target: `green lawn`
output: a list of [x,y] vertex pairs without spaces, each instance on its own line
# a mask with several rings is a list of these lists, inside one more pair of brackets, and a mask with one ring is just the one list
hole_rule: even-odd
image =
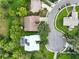
[[71,56],[66,54],[60,54],[59,59],[71,59]]
[[[73,7],[68,7],[69,15],[68,15],[65,7],[58,15],[56,21],[56,26],[59,30],[65,32],[63,33],[67,33],[72,37],[73,37],[77,36],[78,30],[78,26],[76,27],[71,31],[70,32],[67,26],[63,26],[63,18],[69,16],[71,14],[72,8]],[[79,16],[79,6],[76,6],[76,10],[78,13]]]
[[78,13],[78,19],[79,17],[79,6],[76,6],[76,10]]
[[[66,8],[64,8],[58,15],[56,21],[56,27],[60,30],[64,32],[67,32],[68,31],[68,27],[64,26],[63,25],[63,18],[68,16],[68,14],[66,10]],[[68,7],[68,8],[69,14],[72,9],[72,7]]]
[[48,52],[48,55],[47,59],[53,59],[54,55],[54,53],[52,53]]
[[58,58],[59,59],[79,59],[79,55],[75,55],[67,54],[60,54]]
[[[0,19],[0,34],[7,35],[7,32],[9,32],[9,38],[6,40],[2,39],[0,42],[0,48],[2,48],[2,51],[0,50],[2,53],[2,55],[0,55],[0,59],[53,59],[54,53],[49,52],[46,48],[45,45],[41,44],[40,45],[40,51],[36,52],[28,52],[24,51],[24,47],[21,47],[19,41],[20,43],[21,34],[23,36],[27,35],[40,34],[37,32],[26,32],[19,27],[22,25],[23,25],[23,18],[22,20],[20,16],[16,15],[17,10],[18,12],[17,8],[24,7],[28,10],[26,11],[30,11],[28,9],[30,8],[28,6],[30,2],[28,1],[30,0],[4,0],[7,1],[3,4],[5,4],[9,1],[11,1],[13,2],[8,4],[9,6],[8,7],[10,8],[5,9],[8,13],[9,13],[8,9],[12,9],[9,11],[12,12],[11,15],[13,13],[14,16],[8,15],[7,19]],[[60,30],[64,31],[67,31],[69,29],[66,27],[64,27],[62,23],[63,23],[63,17],[67,16],[67,13],[65,8],[62,12],[61,10],[61,12],[58,16],[57,20],[56,24],[57,22],[57,26]],[[72,57],[69,55],[62,55],[58,58],[61,59],[69,59]],[[4,12],[5,13],[4,9],[2,12],[1,10],[0,13],[0,18],[2,16],[1,13]],[[71,7],[67,9],[70,11],[73,9]],[[71,32],[73,33],[78,29],[75,29]],[[79,56],[75,57],[78,59],[79,57]],[[44,34],[43,38],[45,36]],[[21,21],[19,20],[21,19]],[[8,27],[9,25],[9,29]]]
[[8,20],[4,17],[6,16],[4,16],[6,12],[4,12],[5,10],[1,8],[0,9],[0,35],[7,36],[8,34],[8,30],[9,32],[8,27]]

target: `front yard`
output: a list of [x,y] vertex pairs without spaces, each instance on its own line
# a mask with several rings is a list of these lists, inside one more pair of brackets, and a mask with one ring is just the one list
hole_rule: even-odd
[[[68,7],[69,16],[66,10],[66,8],[65,8],[59,12],[59,13],[56,17],[56,24],[55,22],[56,26],[56,29],[61,32],[65,32],[63,33],[70,35],[71,38],[75,38],[73,37],[77,36],[78,30],[78,26],[75,26],[75,29],[74,27],[72,31],[69,31],[68,27],[63,25],[63,18],[68,16],[69,17],[71,13],[72,9],[71,5],[70,7]],[[78,10],[79,6],[76,6],[76,10],[78,13],[79,15],[79,8]]]
[[[64,8],[64,9],[59,12],[56,17],[56,26],[60,31],[67,32],[68,31],[68,27],[64,26],[63,25],[63,18],[68,16],[68,14],[65,7]],[[72,7],[68,7],[68,12],[70,13],[72,11]]]
[[61,59],[79,59],[79,54],[60,54],[58,58]]

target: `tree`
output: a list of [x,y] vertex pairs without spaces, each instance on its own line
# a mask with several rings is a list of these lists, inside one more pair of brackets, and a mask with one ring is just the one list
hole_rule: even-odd
[[[26,56],[22,53],[24,52],[19,48],[18,48],[14,50],[13,53],[12,57],[16,59],[21,59],[22,56]],[[26,59],[25,57],[24,59]]]
[[9,5],[7,0],[1,0],[0,3],[1,3],[0,6],[5,9],[6,9],[10,6]]
[[16,9],[19,11],[15,13],[18,15],[19,16],[26,16],[27,14],[27,9],[25,7],[21,7]]
[[8,0],[8,3],[11,4],[13,3],[13,0]]
[[21,30],[20,24],[20,20],[16,19],[12,21],[12,25],[10,29],[10,38],[14,41],[18,41],[20,38],[22,33]]
[[14,10],[11,9],[13,8],[9,8],[8,10],[8,14],[11,16],[15,16],[16,15]]
[[46,17],[48,11],[47,8],[45,8],[39,12],[39,15],[42,17]]
[[65,33],[64,36],[69,44],[70,44],[74,47],[74,51],[77,51],[79,54],[79,25],[75,31],[75,34],[74,31],[71,33]]
[[50,1],[54,3],[55,2],[59,0],[48,0]]
[[42,0],[43,2],[49,6],[51,6],[51,5],[48,0]]
[[48,40],[47,38],[48,36],[49,28],[47,23],[43,21],[39,24],[39,27],[38,27],[41,40],[41,41],[43,44],[47,44]]

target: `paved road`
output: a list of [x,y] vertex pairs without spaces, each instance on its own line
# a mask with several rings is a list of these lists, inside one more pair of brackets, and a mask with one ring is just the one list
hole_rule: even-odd
[[48,14],[48,22],[51,32],[49,34],[48,40],[49,38],[47,48],[50,50],[54,51],[58,51],[63,50],[66,43],[66,40],[62,37],[62,33],[59,32],[55,29],[54,22],[55,19],[54,19],[56,15],[59,11],[58,9],[60,8],[67,3],[71,2],[69,3],[74,4],[75,3],[79,4],[79,0],[61,0],[60,2],[56,3],[57,4],[53,7],[52,11]]

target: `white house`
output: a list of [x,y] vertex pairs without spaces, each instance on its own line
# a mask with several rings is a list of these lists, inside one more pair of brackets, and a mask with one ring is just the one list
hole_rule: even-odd
[[24,46],[25,51],[39,51],[40,47],[39,45],[40,37],[39,35],[31,35],[29,36],[25,36],[22,38],[20,44],[21,42],[21,46]]
[[68,26],[70,31],[71,30],[76,26],[78,26],[79,22],[78,17],[78,11],[77,13],[73,7],[72,15],[69,17],[64,17],[63,22],[63,23],[64,26]]

